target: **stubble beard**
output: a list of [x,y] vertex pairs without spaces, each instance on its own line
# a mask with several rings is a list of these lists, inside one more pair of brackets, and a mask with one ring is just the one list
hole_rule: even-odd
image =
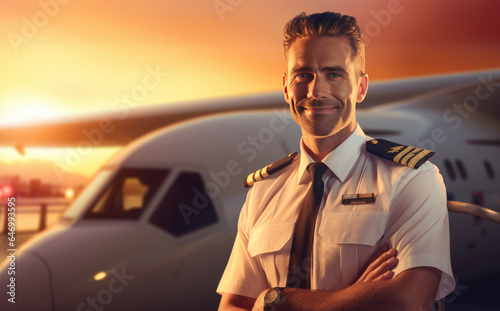
[[341,116],[341,110],[345,105],[339,105],[341,106],[332,112],[327,114],[309,114],[302,106],[309,106],[313,105],[326,106],[339,106],[332,103],[325,103],[325,100],[311,100],[307,98],[302,100],[295,106],[297,122],[301,127],[304,135],[306,132],[309,136],[317,138],[324,138],[333,135],[340,130],[339,123]]

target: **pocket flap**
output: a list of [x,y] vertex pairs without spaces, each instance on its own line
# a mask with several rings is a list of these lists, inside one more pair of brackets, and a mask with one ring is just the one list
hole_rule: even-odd
[[294,227],[294,223],[283,223],[281,224],[268,224],[259,226],[252,229],[250,233],[250,237],[248,246],[248,250],[251,256],[254,257],[260,254],[275,252],[284,249],[285,245],[290,244],[291,238],[293,234]]
[[386,212],[336,212],[334,213],[328,213],[324,215],[320,226],[319,233],[329,244],[355,244],[374,245],[383,235],[386,222]]

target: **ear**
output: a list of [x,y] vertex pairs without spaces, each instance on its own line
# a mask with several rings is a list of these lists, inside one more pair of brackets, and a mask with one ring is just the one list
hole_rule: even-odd
[[283,89],[284,97],[287,103],[289,102],[288,88],[287,81],[287,77],[286,73],[284,73],[282,74],[283,80]]
[[365,73],[360,79],[360,81],[358,87],[358,92],[356,101],[357,103],[361,103],[364,99],[367,93],[367,92],[369,81],[368,75]]

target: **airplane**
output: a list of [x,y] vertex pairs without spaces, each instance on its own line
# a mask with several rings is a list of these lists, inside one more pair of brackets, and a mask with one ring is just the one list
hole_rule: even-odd
[[[107,114],[25,126],[0,128],[0,145],[14,146],[22,154],[26,146],[74,146],[86,138],[96,146],[127,145],[98,170],[86,187],[65,211],[59,221],[24,244],[15,256],[15,305],[4,296],[0,303],[1,310],[86,310],[216,310],[220,296],[214,292],[228,259],[236,233],[238,215],[246,196],[243,182],[247,175],[299,149],[300,129],[293,120],[281,93],[274,93],[203,101],[195,103],[114,111]],[[476,72],[371,83],[367,97],[357,110],[357,119],[367,135],[437,151],[431,161],[439,167],[446,184],[449,202],[450,217],[452,267],[459,285],[448,300],[447,309],[454,310],[453,302],[468,292],[463,284],[474,284],[499,271],[500,201],[500,123],[500,70]],[[0,284],[9,286],[11,261],[7,258],[0,267]],[[105,131],[102,120],[114,126],[113,130]]]

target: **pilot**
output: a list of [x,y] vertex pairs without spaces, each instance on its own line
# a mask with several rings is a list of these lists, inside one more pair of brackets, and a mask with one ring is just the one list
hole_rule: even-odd
[[293,117],[301,128],[300,154],[293,154],[250,175],[246,182],[251,188],[240,214],[236,239],[228,263],[217,290],[222,295],[219,310],[430,310],[433,302],[444,297],[453,290],[455,285],[450,263],[449,230],[445,186],[436,166],[427,161],[434,152],[366,136],[356,120],[356,104],[362,102],[368,90],[368,77],[365,71],[364,45],[360,29],[353,17],[331,12],[308,15],[302,13],[289,21],[284,30],[284,46],[287,70],[283,77],[283,91]]

